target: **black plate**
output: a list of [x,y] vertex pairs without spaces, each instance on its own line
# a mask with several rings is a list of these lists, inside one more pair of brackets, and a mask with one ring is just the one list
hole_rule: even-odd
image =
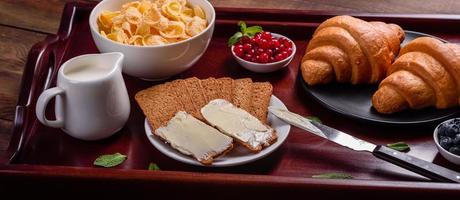
[[[349,117],[379,124],[392,125],[416,125],[427,124],[450,118],[459,112],[459,108],[444,109],[440,110],[433,108],[429,108],[418,110],[407,110],[397,113],[387,115],[378,113],[373,107],[372,109],[371,98],[378,86],[376,85],[356,85],[332,83],[330,84],[314,86],[308,86],[303,80],[299,70],[299,80],[301,83],[303,88],[316,100],[327,108],[331,110]],[[410,31],[405,31],[406,37],[402,44],[403,47],[408,42],[418,37],[426,36],[435,37],[422,33]],[[440,39],[440,40],[445,42],[445,40]]]

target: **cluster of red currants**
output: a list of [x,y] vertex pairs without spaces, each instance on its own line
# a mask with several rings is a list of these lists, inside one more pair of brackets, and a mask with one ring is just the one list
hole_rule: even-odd
[[280,61],[285,59],[289,57],[292,53],[292,43],[284,37],[278,38],[273,37],[271,33],[265,31],[256,34],[251,38],[247,36],[243,36],[234,46],[233,50],[236,55],[241,58],[247,61],[259,63],[268,63]]

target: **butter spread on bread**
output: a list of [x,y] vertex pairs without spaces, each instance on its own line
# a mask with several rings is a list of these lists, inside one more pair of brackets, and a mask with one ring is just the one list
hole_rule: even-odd
[[204,164],[211,164],[214,157],[221,155],[230,150],[233,146],[233,139],[230,137],[223,134],[214,128],[197,119],[191,115],[183,111],[179,111],[175,115],[167,124],[166,126],[162,126],[155,130],[155,133],[177,150],[184,154],[193,156],[200,162]]
[[260,151],[264,146],[268,146],[274,142],[277,138],[275,130],[269,126],[263,123],[258,119],[243,109],[237,107],[223,99],[216,99],[211,101],[201,109],[201,113],[207,122],[224,133],[232,137],[249,149],[254,152]]

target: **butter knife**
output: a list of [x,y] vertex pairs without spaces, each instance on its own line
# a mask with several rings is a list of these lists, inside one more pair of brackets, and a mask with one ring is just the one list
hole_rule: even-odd
[[297,114],[281,108],[269,107],[269,111],[277,117],[290,124],[302,129],[333,142],[353,150],[358,151],[370,152],[376,157],[389,162],[435,181],[446,182],[460,183],[460,174],[456,172],[424,160],[414,157],[402,152],[397,151],[382,145],[376,145],[366,141],[357,138],[336,129],[330,127],[318,122],[310,120]]

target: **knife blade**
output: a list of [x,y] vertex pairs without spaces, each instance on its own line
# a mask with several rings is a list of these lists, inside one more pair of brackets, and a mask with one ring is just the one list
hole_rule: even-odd
[[436,181],[460,183],[460,174],[456,172],[432,163],[409,155],[405,153],[394,150],[385,146],[373,144],[350,135],[346,133],[323,124],[306,118],[300,115],[281,108],[269,107],[269,112],[286,122],[320,137],[324,138],[335,143],[353,150],[358,151],[370,152],[376,157],[394,164],[426,177]]

